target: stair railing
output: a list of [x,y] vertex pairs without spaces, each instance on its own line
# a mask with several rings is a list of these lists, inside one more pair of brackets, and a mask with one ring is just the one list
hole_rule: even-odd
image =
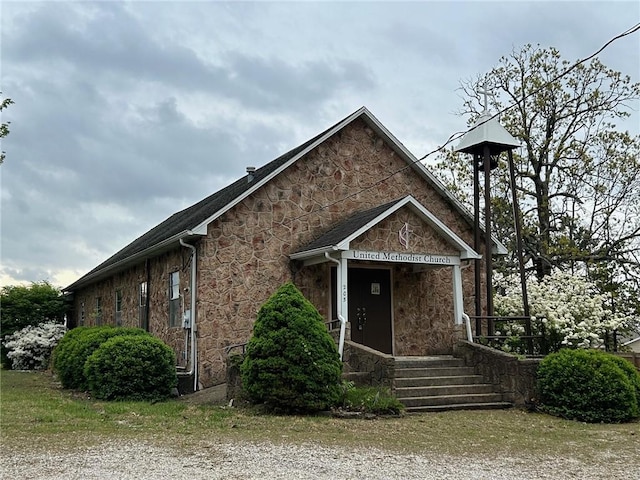
[[466,327],[467,339],[469,342],[473,343],[474,340],[471,325],[471,321],[470,316],[463,312],[462,317],[464,321]]

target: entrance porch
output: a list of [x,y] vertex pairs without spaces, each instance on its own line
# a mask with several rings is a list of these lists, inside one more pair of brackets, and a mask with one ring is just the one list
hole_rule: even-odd
[[[389,355],[421,355],[452,352],[456,337],[453,333],[463,326],[465,290],[463,279],[463,269],[470,261],[481,257],[472,248],[412,197],[408,196],[403,199],[357,214],[340,223],[306,247],[290,256],[292,260],[300,262],[300,285],[304,292],[329,321],[338,320],[340,326],[338,338],[339,353],[343,354],[345,341],[352,341]],[[323,304],[328,298],[328,309]],[[330,282],[322,281],[329,276]]]

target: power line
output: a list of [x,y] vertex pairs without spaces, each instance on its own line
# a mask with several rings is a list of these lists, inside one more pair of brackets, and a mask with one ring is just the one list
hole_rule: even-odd
[[290,219],[283,220],[283,223],[290,223],[316,213],[324,210],[378,186],[388,180],[388,179],[433,155],[444,150],[447,145],[461,138],[472,130],[480,126],[516,106],[525,100],[536,94],[545,88],[568,74],[580,65],[595,57],[616,41],[640,30],[640,22],[625,31],[617,35],[609,40],[595,52],[584,58],[577,61],[569,67],[552,79],[548,81],[540,87],[532,91],[522,99],[511,104],[503,108],[490,118],[464,131],[453,133],[442,145],[427,153],[425,155],[395,171],[367,187],[363,188],[340,199]]
[[538,88],[525,95],[522,100],[516,101],[500,110],[489,118],[469,129],[463,132],[458,132],[450,136],[448,140],[443,145],[419,158],[418,161],[422,161],[428,157],[442,150],[453,141],[463,136],[467,133],[476,128],[497,117],[503,113],[519,105],[525,100],[535,95],[547,87],[568,74],[580,65],[594,58],[614,42],[622,38],[640,30],[640,22],[620,34],[612,38],[596,51],[588,56],[577,61],[555,77],[548,81]]

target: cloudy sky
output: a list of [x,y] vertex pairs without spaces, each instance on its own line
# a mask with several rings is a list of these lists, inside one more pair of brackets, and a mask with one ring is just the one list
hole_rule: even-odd
[[[261,166],[328,127],[364,105],[419,158],[442,143],[453,133],[464,129],[466,119],[455,114],[461,107],[459,83],[490,70],[500,58],[527,43],[557,47],[568,61],[583,58],[598,50],[607,41],[640,21],[640,2],[312,2],[11,2],[1,2],[1,91],[16,103],[3,112],[2,122],[11,121],[11,134],[1,143],[7,157],[0,169],[1,195],[1,250],[0,285],[47,280],[58,286],[66,286],[169,215],[201,199],[243,175],[247,165]],[[640,34],[636,33],[609,46],[599,57],[607,65],[640,81]],[[639,133],[638,103],[626,127]]]

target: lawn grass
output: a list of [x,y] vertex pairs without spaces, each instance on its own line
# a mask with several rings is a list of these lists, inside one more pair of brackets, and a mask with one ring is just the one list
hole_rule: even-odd
[[6,371],[0,373],[0,438],[4,451],[61,451],[122,440],[186,447],[205,441],[246,441],[302,444],[313,443],[350,448],[371,447],[398,452],[449,454],[469,457],[524,456],[564,456],[587,462],[613,454],[617,457],[636,458],[640,457],[640,423],[606,425],[575,422],[520,410],[447,412],[368,420],[339,419],[326,416],[274,416],[261,414],[251,409],[209,405],[196,405],[178,399],[153,404],[146,402],[107,402],[90,399],[86,395],[62,390],[50,374]]

